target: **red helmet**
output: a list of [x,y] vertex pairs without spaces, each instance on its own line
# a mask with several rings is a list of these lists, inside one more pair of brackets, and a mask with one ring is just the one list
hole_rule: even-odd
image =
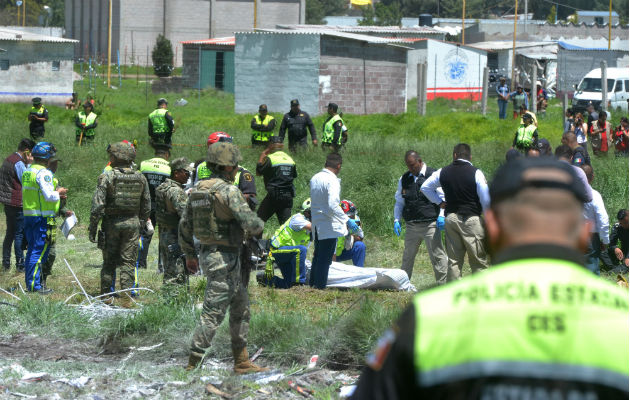
[[340,204],[341,207],[345,214],[349,216],[354,216],[356,213],[356,208],[353,202],[352,202],[348,200],[342,200]]
[[207,142],[207,146],[209,146],[215,143],[220,142],[225,142],[232,143],[232,137],[228,134],[224,132],[220,131],[219,131],[211,133],[208,137]]

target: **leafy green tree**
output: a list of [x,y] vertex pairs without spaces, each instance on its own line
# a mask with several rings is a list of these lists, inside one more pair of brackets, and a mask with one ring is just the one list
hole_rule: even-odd
[[546,21],[553,24],[556,21],[557,13],[555,5],[553,5],[550,10],[550,12],[547,16]]
[[323,24],[325,16],[343,15],[346,11],[348,2],[345,0],[306,0],[306,24]]
[[164,36],[160,34],[156,39],[156,43],[152,51],[152,57],[155,74],[160,77],[170,76],[173,70],[173,56],[174,56],[171,42]]
[[396,1],[388,5],[382,2],[380,2],[375,4],[373,8],[368,6],[362,8],[362,18],[358,23],[363,26],[373,25],[388,26],[400,25],[402,17],[402,13],[399,5]]

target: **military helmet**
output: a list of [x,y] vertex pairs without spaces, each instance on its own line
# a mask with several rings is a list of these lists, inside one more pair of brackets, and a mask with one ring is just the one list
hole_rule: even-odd
[[190,168],[190,164],[186,157],[181,157],[175,159],[171,161],[170,166],[172,171],[181,170],[189,170]]
[[301,212],[303,213],[307,211],[310,211],[311,207],[311,198],[307,198],[302,204],[301,207]]
[[236,145],[230,143],[222,142],[218,142],[208,148],[206,160],[208,163],[213,164],[220,166],[236,166],[242,159],[240,152]]
[[131,144],[123,142],[115,142],[117,143],[110,144],[107,149],[107,152],[115,157],[120,160],[130,162],[134,160],[136,156],[135,150]]
[[31,154],[34,158],[43,159],[49,159],[56,155],[56,149],[52,143],[46,142],[39,142],[32,148]]

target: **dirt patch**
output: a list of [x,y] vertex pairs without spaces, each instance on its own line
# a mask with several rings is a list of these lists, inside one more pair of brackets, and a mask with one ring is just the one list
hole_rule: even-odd
[[81,341],[70,339],[49,338],[38,336],[23,334],[19,334],[8,338],[0,338],[0,358],[9,359],[24,359],[48,361],[57,361],[61,360],[95,362],[108,362],[122,359],[129,351],[119,346],[114,346],[110,345],[105,347],[100,346],[99,340]]

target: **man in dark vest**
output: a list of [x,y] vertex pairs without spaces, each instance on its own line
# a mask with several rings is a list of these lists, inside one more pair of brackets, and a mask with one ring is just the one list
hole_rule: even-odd
[[443,218],[440,220],[441,228],[437,224],[440,208],[434,204],[422,193],[420,189],[425,180],[432,175],[435,170],[424,163],[417,152],[413,150],[408,150],[405,155],[405,161],[408,171],[403,174],[399,180],[395,198],[396,202],[394,208],[394,231],[397,236],[402,235],[401,220],[404,219],[406,225],[404,254],[403,252],[402,268],[411,279],[415,260],[420,244],[424,240],[433,268],[437,284],[442,284],[446,282],[448,261],[442,242]]
[[297,176],[296,165],[291,157],[282,151],[283,147],[282,138],[273,136],[268,147],[261,153],[256,168],[256,174],[263,177],[267,195],[260,204],[257,215],[265,222],[275,213],[278,219],[279,224],[282,225],[291,215],[295,190],[293,181]]
[[312,143],[315,147],[317,144],[317,139],[315,127],[308,113],[300,109],[300,103],[296,98],[290,101],[290,111],[284,115],[280,126],[278,135],[283,141],[287,130],[288,132],[289,147],[290,151],[294,151],[300,148],[305,148],[308,146],[307,139],[307,128],[310,132]]
[[589,228],[582,216],[582,205],[585,200],[584,190],[570,165],[547,158],[520,158],[501,166],[490,188],[491,205],[485,215],[489,249],[496,267],[445,286],[418,294],[391,329],[386,331],[372,354],[354,392],[354,399],[624,399],[628,399],[628,291],[597,277],[583,267],[583,255],[589,239]]
[[32,140],[24,138],[19,142],[17,151],[7,157],[0,168],[0,203],[4,204],[4,209],[6,224],[6,230],[3,245],[3,251],[2,264],[4,271],[9,271],[11,262],[11,245],[13,244],[16,260],[16,267],[18,272],[24,272],[24,251],[23,247],[24,231],[24,227],[22,203],[22,186],[21,182],[22,174],[33,160],[29,155],[35,144]]
[[[489,205],[488,187],[483,172],[471,164],[471,150],[469,144],[461,143],[454,147],[453,154],[453,163],[437,171],[423,183],[421,190],[429,200],[445,209],[445,216],[446,250],[448,258],[448,267],[447,282],[461,278],[464,258],[467,253],[473,274],[488,267],[488,260],[484,245],[484,231],[481,221],[481,214]],[[438,190],[441,186],[443,193]]]

